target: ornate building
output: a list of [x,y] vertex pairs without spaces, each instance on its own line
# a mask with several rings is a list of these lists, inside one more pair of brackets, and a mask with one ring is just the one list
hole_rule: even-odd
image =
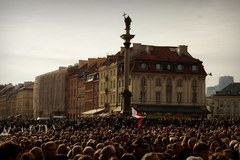
[[[210,112],[206,109],[205,98],[205,81],[206,73],[201,61],[192,57],[187,50],[187,46],[169,47],[143,45],[136,43],[130,49],[130,60],[129,83],[129,89],[132,94],[131,105],[139,112],[158,113],[175,113],[179,115],[187,114],[188,115],[206,114]],[[106,63],[99,68],[99,73],[100,77],[99,82],[99,106],[102,107],[104,106],[109,112],[113,112],[117,108],[122,110],[123,106],[123,99],[122,94],[124,90],[124,64],[123,57],[125,49],[122,47],[120,52],[113,56],[108,56]]]
[[[203,114],[207,113],[205,102],[205,81],[206,73],[202,64],[202,61],[194,58],[188,53],[187,46],[182,45],[177,47],[161,46],[153,46],[137,44],[133,44],[131,49],[130,66],[130,82],[129,87],[132,94],[132,100],[131,105],[136,108],[137,111],[142,112],[179,113],[177,114]],[[123,80],[123,71],[120,69],[118,80],[120,84]],[[122,90],[120,88],[119,91],[118,96]],[[125,65],[120,63],[120,67]]]

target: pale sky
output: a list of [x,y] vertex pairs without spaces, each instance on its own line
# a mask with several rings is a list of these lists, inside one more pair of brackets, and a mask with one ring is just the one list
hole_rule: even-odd
[[34,81],[36,76],[52,71],[57,70],[59,66],[66,66],[75,64],[80,59],[103,57],[110,54],[116,54],[123,45],[123,41],[119,36],[125,33],[125,26],[122,14],[125,12],[132,18],[131,33],[136,36],[130,41],[133,43],[141,43],[145,45],[170,46],[187,45],[189,52],[192,56],[201,60],[207,73],[211,72],[213,76],[206,76],[206,86],[212,86],[217,85],[220,76],[234,76],[234,82],[240,82],[240,0],[0,0],[0,84],[6,84],[11,83],[15,84],[22,83],[26,81]]

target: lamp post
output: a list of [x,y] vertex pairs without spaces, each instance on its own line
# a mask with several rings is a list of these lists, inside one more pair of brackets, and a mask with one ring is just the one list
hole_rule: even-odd
[[129,60],[130,62],[129,50],[131,42],[130,41],[133,37],[134,39],[134,35],[131,35],[130,32],[130,26],[132,21],[130,17],[128,15],[127,18],[125,13],[123,14],[124,18],[124,21],[126,26],[125,31],[126,29],[126,33],[120,36],[123,40],[125,40],[123,44],[124,44],[125,48],[124,63],[124,92],[122,92],[123,97],[124,99],[123,114],[126,115],[130,115],[131,107],[130,108],[131,102],[131,98],[132,94],[129,90]]

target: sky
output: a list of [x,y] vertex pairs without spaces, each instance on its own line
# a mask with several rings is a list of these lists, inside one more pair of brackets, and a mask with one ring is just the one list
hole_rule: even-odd
[[61,66],[66,66],[73,65],[81,59],[85,60],[89,58],[105,57],[117,53],[123,45],[123,41],[119,36],[125,33],[125,27],[123,15],[124,12],[131,17],[132,21],[130,33],[135,35],[131,42],[147,45],[164,46],[172,46],[187,45],[189,53],[194,57],[201,60],[207,73],[212,73],[212,76],[206,76],[206,86],[213,86],[217,85],[221,76],[233,76],[235,82],[240,82],[240,0],[120,0],[122,1],[114,0],[0,0],[0,84],[16,84],[28,81],[35,81],[35,77],[58,69]]

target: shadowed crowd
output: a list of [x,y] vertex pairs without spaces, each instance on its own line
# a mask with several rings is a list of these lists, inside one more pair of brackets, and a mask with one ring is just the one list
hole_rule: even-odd
[[240,120],[224,119],[216,119],[212,120],[200,119],[185,119],[163,118],[145,118],[141,123],[140,128],[138,124],[139,119],[113,115],[103,117],[97,116],[85,117],[81,117],[77,120],[58,120],[38,121],[30,119],[26,120],[19,118],[4,119],[0,121],[0,159],[3,160],[91,160],[187,160],[193,160],[197,159],[204,160],[240,160]]

